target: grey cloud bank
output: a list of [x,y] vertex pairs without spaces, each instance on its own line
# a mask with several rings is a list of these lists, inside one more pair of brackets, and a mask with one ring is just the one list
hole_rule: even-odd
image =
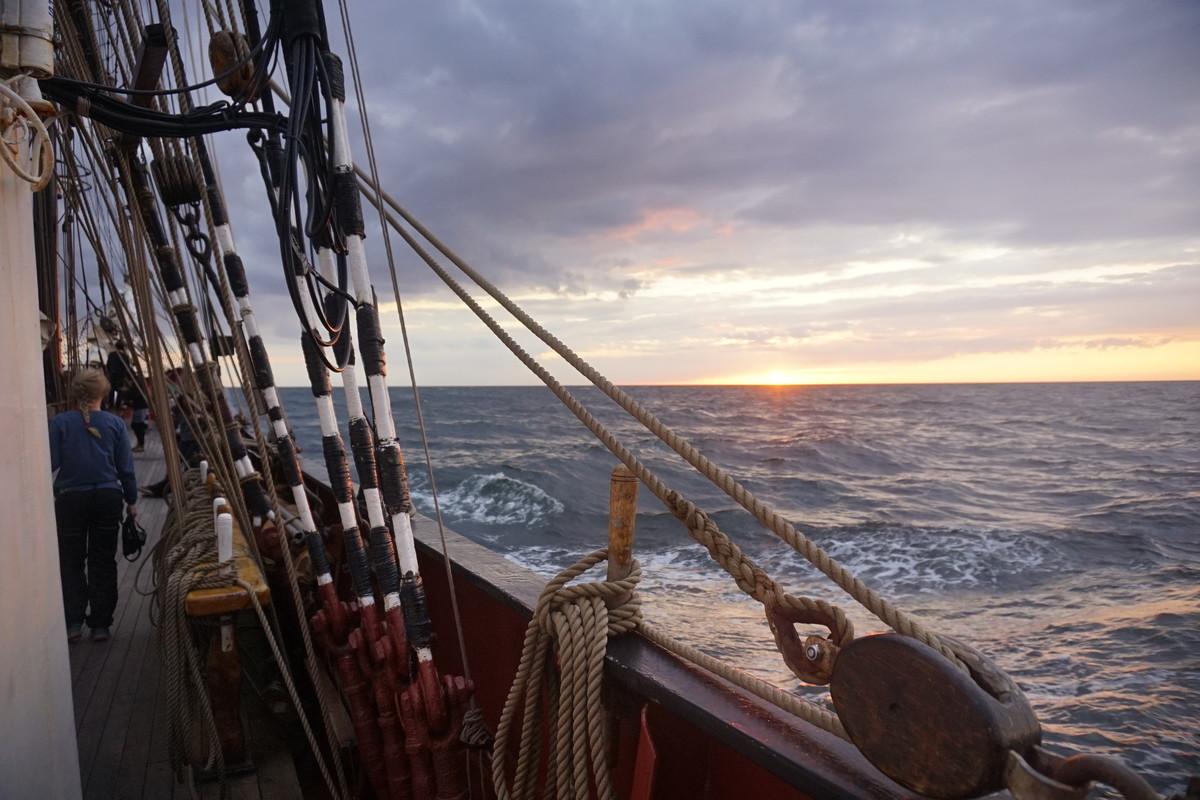
[[[408,4],[398,13],[381,3],[357,4],[355,35],[383,184],[410,210],[581,353],[604,354],[596,365],[619,381],[654,382],[651,361],[698,359],[691,372],[676,362],[662,381],[735,374],[735,363],[787,361],[795,369],[847,359],[932,360],[974,350],[1001,352],[1092,341],[1200,340],[1185,294],[1196,298],[1197,196],[1200,191],[1200,4],[1190,2],[843,3],[839,2],[511,2]],[[430,347],[428,383],[499,383],[525,381],[457,316],[453,325],[420,309],[440,283],[409,256],[399,263],[405,303],[413,303],[413,335]],[[457,378],[439,366],[451,352],[476,356],[475,377]],[[826,278],[764,297],[757,284],[808,275]],[[378,232],[369,241],[381,290],[388,285]],[[632,343],[626,355],[606,326],[620,326]]]

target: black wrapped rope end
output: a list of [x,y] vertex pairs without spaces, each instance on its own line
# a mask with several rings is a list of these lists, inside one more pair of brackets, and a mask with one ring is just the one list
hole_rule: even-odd
[[252,474],[241,479],[244,497],[248,508],[254,517],[264,518],[271,514],[271,505],[257,474]]
[[304,536],[314,572],[319,576],[331,574],[325,543],[320,533],[316,531],[307,531]]
[[391,534],[386,526],[380,526],[370,529],[370,550],[371,560],[381,591],[385,594],[400,593],[400,579]]
[[378,478],[376,469],[373,434],[369,424],[364,417],[358,417],[350,420],[349,429],[351,440],[351,446],[356,468],[361,486],[366,489],[373,489],[378,488]]
[[239,461],[247,457],[248,453],[242,435],[240,427],[235,421],[226,428],[226,436],[232,457],[235,461]]
[[410,510],[411,504],[402,452],[399,444],[394,440],[380,441],[376,458],[379,474],[381,491],[386,509],[390,515],[406,513]]
[[228,252],[224,254],[223,259],[231,290],[236,298],[243,298],[249,295],[249,287],[242,259],[237,253]]
[[432,629],[429,616],[426,596],[420,576],[410,571],[401,578],[401,600],[404,611],[406,633],[410,646],[417,648],[430,648],[432,643]]
[[343,65],[339,56],[331,51],[325,51],[322,55],[328,77],[328,88],[334,99],[341,103],[345,103],[345,82]]
[[185,342],[190,345],[199,344],[201,340],[200,327],[197,319],[195,306],[188,304],[182,304],[173,307],[173,311]]
[[353,502],[353,491],[349,467],[346,457],[344,445],[339,434],[322,437],[322,444],[324,459],[329,476],[329,485],[338,503]]
[[276,448],[280,461],[280,465],[289,486],[294,487],[303,485],[303,478],[300,468],[294,443],[289,435],[278,439],[276,443]]
[[303,355],[312,393],[316,397],[323,397],[332,393],[327,371],[318,351],[318,346],[310,332],[304,331],[301,335],[301,342]]
[[273,373],[267,351],[261,337],[256,335],[249,338],[249,346],[254,375],[258,388],[262,389],[274,387]]
[[343,539],[346,556],[345,560],[351,576],[356,595],[360,597],[371,595],[370,566],[366,551],[363,546],[360,534],[357,528],[350,528],[343,531]]
[[172,247],[164,245],[156,249],[156,261],[163,284],[168,293],[172,293],[181,290],[184,286],[183,274],[176,259],[175,251]]
[[339,228],[344,236],[356,236],[360,238],[365,237],[365,226],[357,180],[350,166],[338,166],[335,172],[335,206]]
[[363,367],[368,377],[387,375],[383,348],[384,342],[379,321],[377,309],[368,303],[358,307],[357,315],[358,329],[359,351],[363,361]]

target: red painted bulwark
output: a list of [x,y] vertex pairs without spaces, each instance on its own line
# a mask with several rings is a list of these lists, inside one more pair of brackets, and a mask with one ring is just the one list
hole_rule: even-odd
[[[849,744],[811,726],[697,668],[678,661],[634,634],[609,641],[604,698],[613,720],[613,778],[620,797],[630,800],[692,800],[740,798],[903,798],[913,796],[882,776]],[[494,553],[447,530],[446,534],[470,668],[486,727],[494,732],[520,658],[526,624],[545,581]],[[462,674],[462,664],[444,563],[434,548],[441,538],[429,520],[418,518],[414,526],[434,632],[434,655],[442,674]]]

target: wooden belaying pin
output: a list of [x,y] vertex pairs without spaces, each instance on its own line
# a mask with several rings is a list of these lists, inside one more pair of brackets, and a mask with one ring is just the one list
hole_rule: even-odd
[[[611,582],[621,580],[630,575],[639,481],[622,463],[613,468],[610,478],[609,533],[607,580]],[[622,598],[616,605],[624,602],[627,598]]]

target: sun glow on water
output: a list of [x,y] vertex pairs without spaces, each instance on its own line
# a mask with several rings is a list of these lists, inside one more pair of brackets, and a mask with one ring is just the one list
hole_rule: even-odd
[[811,378],[801,373],[784,369],[775,369],[768,372],[724,378],[713,383],[736,385],[787,386],[808,384],[812,382]]

